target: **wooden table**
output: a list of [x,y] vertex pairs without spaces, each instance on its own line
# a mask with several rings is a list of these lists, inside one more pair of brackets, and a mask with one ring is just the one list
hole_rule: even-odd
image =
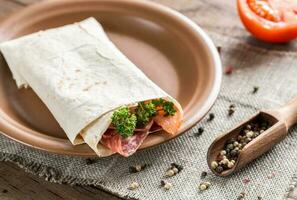
[[[87,200],[91,199],[106,200],[118,200],[119,198],[107,193],[96,187],[90,186],[77,186],[61,185],[47,182],[39,177],[27,173],[14,164],[4,162],[0,162],[0,200],[28,200],[26,199],[46,200],[67,199],[72,200]],[[181,12],[191,18],[201,26],[209,31],[217,32],[226,35],[243,40],[250,44],[264,48],[275,49],[286,51],[297,51],[297,42],[286,45],[273,45],[260,42],[250,37],[240,22],[236,12],[236,0],[230,0],[226,1],[218,0],[152,0],[154,1],[171,7]],[[41,0],[0,0],[0,21],[6,17],[11,13]],[[288,200],[297,200],[297,189],[290,192]]]

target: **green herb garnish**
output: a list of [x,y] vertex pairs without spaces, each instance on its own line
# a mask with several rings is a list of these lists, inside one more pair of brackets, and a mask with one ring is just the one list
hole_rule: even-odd
[[159,99],[153,100],[152,102],[155,106],[156,107],[160,107],[164,110],[165,114],[165,116],[169,116],[167,115],[173,116],[176,112],[175,107],[174,109],[174,104],[173,102],[165,101],[165,100],[161,98]]
[[140,102],[135,110],[135,113],[130,112],[129,108],[127,106],[121,107],[114,112],[112,116],[112,123],[116,130],[122,137],[127,138],[133,135],[136,127],[140,126],[140,127],[148,123],[152,117],[156,115],[158,111],[163,111],[164,116],[173,116],[176,112],[174,105],[172,102],[166,101],[164,99],[160,98],[160,99],[153,100],[150,102]]
[[122,137],[127,138],[133,135],[134,131],[135,127],[136,129],[137,118],[135,114],[130,113],[130,112],[128,107],[121,107],[113,113],[112,119],[112,123],[115,127],[117,131]]
[[150,118],[156,114],[156,108],[154,104],[152,102],[148,103],[140,102],[142,103],[139,103],[135,113],[137,118],[137,125],[141,126],[147,124],[145,123],[149,122]]

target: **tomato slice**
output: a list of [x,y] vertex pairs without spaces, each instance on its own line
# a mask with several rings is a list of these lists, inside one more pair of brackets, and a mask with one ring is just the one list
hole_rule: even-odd
[[238,12],[241,19],[247,30],[251,32],[256,38],[269,42],[286,42],[297,38],[297,0],[237,0]]

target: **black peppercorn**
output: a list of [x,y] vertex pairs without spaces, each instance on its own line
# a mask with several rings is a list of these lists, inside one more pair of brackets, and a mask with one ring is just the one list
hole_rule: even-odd
[[139,172],[143,170],[147,167],[147,164],[143,164],[143,165],[130,166],[129,168],[129,172],[131,173],[135,173]]
[[161,180],[161,187],[165,187],[163,186],[167,183],[163,180]]
[[221,166],[219,166],[215,169],[217,173],[220,173],[224,171],[224,168]]
[[86,160],[86,164],[89,165],[94,164],[96,162],[95,159],[87,158]]
[[209,116],[210,117],[206,120],[209,122],[212,121],[215,117],[214,113],[210,113]]
[[233,158],[234,157],[238,155],[239,151],[234,149],[230,152],[230,154]]
[[179,173],[183,170],[183,166],[179,165],[175,163],[171,163],[171,168],[177,168],[178,169],[178,173]]
[[203,171],[201,174],[201,179],[203,179],[207,176],[207,172]]
[[198,132],[194,133],[194,136],[198,136],[197,137],[201,135],[202,135],[203,131],[204,133],[204,128],[203,127],[199,127],[198,130]]
[[254,86],[253,89],[252,93],[254,94],[258,92],[259,88],[258,86]]

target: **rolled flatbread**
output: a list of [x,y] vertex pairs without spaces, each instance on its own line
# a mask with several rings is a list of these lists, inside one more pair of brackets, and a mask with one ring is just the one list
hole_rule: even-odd
[[103,135],[108,129],[111,123],[111,117],[116,109],[122,106],[131,106],[143,101],[154,99],[163,98],[174,102],[181,120],[182,110],[178,102],[160,88],[154,83],[125,56],[121,53],[109,39],[101,26],[93,17],[77,23],[76,23],[35,33],[0,44],[0,49],[6,60],[18,87],[20,88],[30,86],[45,104],[63,129],[71,142],[75,145],[86,142],[99,156],[105,156],[113,153],[114,151],[106,147],[109,145],[102,145],[100,141]]

